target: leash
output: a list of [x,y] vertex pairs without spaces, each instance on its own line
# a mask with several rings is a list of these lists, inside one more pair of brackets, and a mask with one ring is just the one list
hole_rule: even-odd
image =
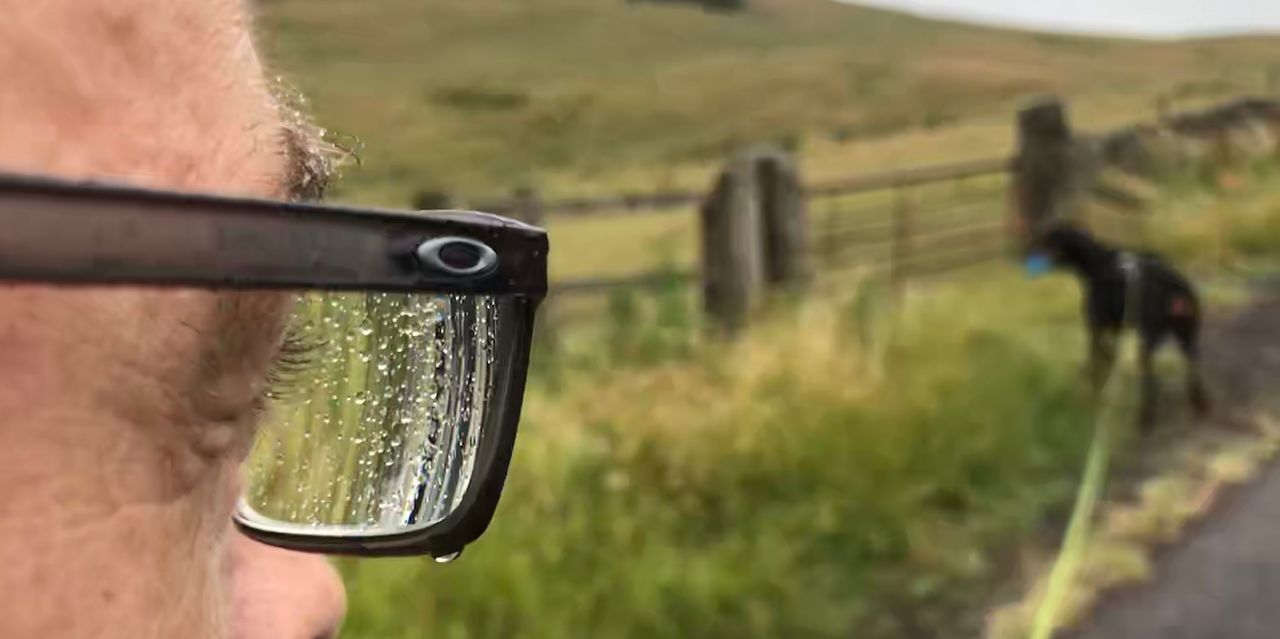
[[[1118,375],[1113,374],[1103,387],[1102,404],[1095,422],[1094,433],[1064,541],[1050,575],[1044,598],[1034,618],[1030,639],[1050,639],[1055,628],[1068,588],[1078,571],[1086,549],[1093,515],[1104,486],[1111,453],[1113,426],[1119,412],[1120,402],[1116,392]],[[1118,354],[1123,340],[1123,328],[1131,322],[1135,325],[1139,322],[1141,272],[1138,257],[1129,251],[1119,255],[1119,265],[1125,278],[1125,296],[1120,333],[1117,337],[1116,349]]]

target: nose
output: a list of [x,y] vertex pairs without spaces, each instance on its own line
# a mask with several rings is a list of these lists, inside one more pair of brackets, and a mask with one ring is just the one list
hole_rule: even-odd
[[337,572],[323,557],[287,551],[264,545],[247,538],[237,532],[233,534],[230,550],[230,575],[231,638],[236,639],[331,639],[337,637],[346,608],[346,593]]

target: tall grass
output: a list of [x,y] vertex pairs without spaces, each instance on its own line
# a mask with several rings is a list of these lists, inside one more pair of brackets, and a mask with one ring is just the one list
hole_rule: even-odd
[[1255,268],[1276,268],[1280,250],[1280,166],[1273,160],[1265,159],[1238,165],[1222,170],[1211,179],[1190,181],[1171,199],[1162,204],[1160,214],[1147,224],[1150,240],[1157,247],[1202,270],[1225,269],[1240,272]]
[[352,599],[347,637],[473,637],[898,636],[916,626],[941,631],[963,627],[955,615],[970,606],[996,573],[1001,547],[1031,529],[1067,498],[1088,437],[1089,402],[1076,385],[1080,346],[1073,285],[1064,281],[1031,285],[1000,267],[971,274],[962,287],[941,286],[911,300],[884,351],[889,365],[879,372],[852,322],[865,313],[859,300],[815,304],[770,318],[742,344],[697,346],[682,360],[599,376],[569,372],[557,391],[534,388],[506,495],[490,533],[449,568],[416,559],[344,564]]

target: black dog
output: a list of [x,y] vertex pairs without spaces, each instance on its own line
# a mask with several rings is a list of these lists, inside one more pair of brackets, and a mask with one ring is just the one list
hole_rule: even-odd
[[1140,424],[1145,432],[1155,424],[1157,383],[1153,368],[1154,353],[1171,335],[1186,357],[1188,370],[1187,388],[1192,407],[1201,417],[1210,411],[1210,401],[1200,375],[1198,344],[1201,321],[1201,306],[1195,291],[1189,281],[1157,255],[1122,251],[1109,247],[1082,230],[1064,224],[1047,231],[1037,244],[1054,264],[1071,269],[1081,280],[1086,293],[1085,308],[1090,341],[1089,373],[1095,387],[1101,389],[1109,376],[1114,362],[1116,337],[1123,328],[1137,328],[1141,341],[1142,402]]

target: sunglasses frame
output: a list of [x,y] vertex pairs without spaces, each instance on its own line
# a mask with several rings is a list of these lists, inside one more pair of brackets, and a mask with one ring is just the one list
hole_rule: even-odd
[[[519,422],[537,307],[546,296],[548,240],[545,230],[492,214],[464,211],[417,212],[297,203],[155,190],[101,183],[0,174],[0,281],[60,285],[129,285],[244,290],[315,290],[487,295],[515,298],[515,313],[499,321],[512,322],[508,330],[500,330],[496,356],[506,363],[505,373],[495,380],[470,483],[454,511],[440,521],[412,531],[383,535],[339,535],[306,534],[253,522],[237,513],[235,523],[246,535],[264,543],[299,551],[362,556],[455,555],[481,536],[490,524],[504,485]],[[453,268],[434,251],[450,243],[469,248],[479,261],[473,267]]]

